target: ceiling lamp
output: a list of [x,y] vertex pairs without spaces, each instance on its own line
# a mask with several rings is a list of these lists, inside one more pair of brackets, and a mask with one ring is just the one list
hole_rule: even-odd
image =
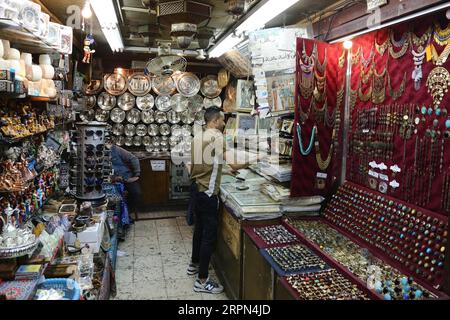
[[112,0],[91,0],[91,5],[96,15],[100,25],[103,33],[110,46],[112,51],[115,52],[123,51],[124,47],[122,37],[120,31],[117,17],[114,5]]
[[194,37],[197,33],[197,26],[196,24],[188,23],[174,23],[171,27],[171,36],[175,38],[179,47],[179,48],[184,49],[188,48],[190,45]]
[[88,1],[90,0],[86,1],[81,13],[82,13],[83,18],[87,19],[91,18],[92,14],[91,8],[90,5],[90,1]]

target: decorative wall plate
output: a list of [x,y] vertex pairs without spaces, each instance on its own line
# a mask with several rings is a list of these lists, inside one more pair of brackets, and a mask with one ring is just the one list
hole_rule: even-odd
[[132,94],[127,92],[120,96],[118,100],[118,105],[122,110],[127,111],[131,110],[134,107],[135,103],[135,98]]
[[142,137],[146,135],[148,130],[147,126],[144,124],[139,124],[138,126],[137,124],[136,131],[136,135]]
[[100,122],[105,122],[109,119],[110,113],[109,111],[100,109],[97,109],[95,115],[95,119]]
[[46,39],[47,35],[48,37],[49,27],[50,17],[48,14],[41,12],[40,11],[39,18],[39,25],[38,36],[42,39]]
[[181,117],[181,121],[185,124],[190,124],[194,123],[195,119],[195,113],[192,113],[192,112],[188,110],[180,114]]
[[158,111],[157,113],[156,111],[155,117],[155,121],[159,124],[165,123],[167,120],[167,115],[166,113],[162,111]]
[[204,117],[205,111],[203,110],[201,111],[196,113],[195,116],[195,123],[199,124],[200,125],[204,125],[205,123]]
[[133,147],[133,138],[132,136],[128,136],[124,138],[124,142],[125,146],[131,147],[132,145]]
[[136,129],[135,125],[131,124],[128,124],[125,126],[124,133],[127,137],[131,137],[135,135],[136,133]]
[[167,124],[162,124],[159,129],[159,131],[162,136],[166,136],[170,135],[171,129],[171,127]]
[[223,68],[219,71],[218,76],[218,87],[222,89],[228,85],[230,76],[230,72]]
[[86,108],[89,109],[93,109],[95,107],[97,100],[96,96],[94,95],[90,96],[86,96]]
[[171,127],[171,135],[177,137],[181,136],[181,126],[177,124]]
[[88,122],[93,121],[95,117],[95,113],[94,109],[90,109],[90,110],[85,111],[80,114],[80,119],[84,122]]
[[82,91],[85,95],[96,95],[100,93],[103,88],[103,80],[92,80],[88,83],[84,83],[83,82]]
[[60,29],[59,24],[53,23],[54,22],[49,22],[49,31],[46,39],[47,43],[51,45],[54,48],[58,50],[60,49]]
[[134,108],[127,112],[127,114],[126,118],[128,122],[132,124],[136,124],[140,122],[141,120],[141,113],[138,109]]
[[144,96],[146,95],[151,91],[152,87],[152,79],[148,76],[143,73],[135,73],[129,77],[128,82],[128,90],[134,95],[138,97]]
[[168,95],[161,95],[157,97],[155,103],[156,104],[156,108],[160,111],[164,111],[165,112],[170,110],[171,108],[171,97]]
[[200,95],[196,95],[193,97],[189,98],[188,105],[188,110],[195,113],[201,111],[203,108],[203,99]]
[[123,146],[125,141],[125,137],[123,136],[118,136],[116,140],[115,141],[116,145],[121,146]]
[[137,147],[141,146],[142,144],[142,136],[136,136],[134,137],[133,138],[133,145]]
[[154,78],[153,83],[153,88],[154,92],[158,95],[170,95],[176,92],[176,86],[175,82],[171,76],[158,76]]
[[21,10],[19,14],[19,18],[23,26],[24,27],[29,30],[33,32],[38,31],[39,29],[39,21],[40,23],[39,17],[41,10],[41,8],[39,4],[34,3],[30,1],[27,1],[23,3]]
[[60,25],[60,37],[61,45],[60,52],[66,54],[72,54],[73,40],[73,31],[72,27],[64,26],[65,25]]
[[211,107],[214,106],[221,108],[222,106],[222,100],[219,95],[218,97],[217,97],[213,99],[207,98],[205,97],[203,101],[204,106],[206,109]]
[[159,148],[161,140],[161,137],[157,136],[156,136],[152,139],[153,145],[153,146]]
[[104,80],[104,87],[107,92],[112,95],[117,96],[125,93],[127,89],[127,80],[124,76],[120,74],[115,73],[113,74],[109,74],[105,75]]
[[113,96],[105,92],[103,92],[98,96],[97,101],[98,106],[103,110],[104,110],[108,111],[113,109],[116,105],[116,97]]
[[172,110],[167,113],[167,115],[168,121],[172,124],[176,124],[180,122],[181,120],[180,114],[176,112],[173,110]]
[[149,124],[154,122],[155,121],[154,116],[154,112],[151,110],[146,110],[141,112],[141,119],[144,124]]
[[122,136],[124,133],[124,125],[119,123],[117,123],[113,125],[112,130],[113,135],[118,136]]
[[198,77],[194,74],[189,72],[185,72],[178,78],[177,85],[177,89],[180,94],[186,97],[191,97],[195,95],[199,92],[200,88],[200,81]]
[[150,94],[149,94],[139,97],[136,98],[136,104],[139,109],[143,111],[152,109],[153,108],[155,104],[155,100],[153,96]]
[[215,98],[221,94],[222,90],[219,86],[217,76],[212,75],[208,75],[208,76],[202,79],[201,82],[201,91],[204,96],[212,99]]
[[183,125],[182,128],[182,134],[185,136],[191,136],[192,132],[192,127],[189,125]]
[[171,108],[176,112],[183,112],[187,110],[189,101],[188,102],[188,98],[183,95],[179,93],[177,93],[171,97]]
[[144,136],[142,140],[142,144],[145,146],[148,146],[152,144],[152,140],[150,136]]
[[159,133],[159,126],[156,124],[152,124],[148,126],[148,134],[153,137],[157,136]]
[[126,115],[125,111],[124,111],[119,108],[115,108],[111,111],[110,115],[110,119],[115,123],[121,123],[125,120],[126,116]]

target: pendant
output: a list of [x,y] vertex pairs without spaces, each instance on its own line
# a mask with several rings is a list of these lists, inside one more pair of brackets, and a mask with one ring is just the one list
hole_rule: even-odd
[[426,85],[428,89],[428,93],[432,94],[434,108],[437,109],[440,105],[442,101],[444,96],[448,91],[448,86],[450,86],[450,74],[448,70],[440,66],[433,69],[430,73],[427,80]]

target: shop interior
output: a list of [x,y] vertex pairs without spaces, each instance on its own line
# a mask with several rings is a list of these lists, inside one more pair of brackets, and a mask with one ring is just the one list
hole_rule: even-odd
[[[450,258],[446,245],[449,240],[450,182],[450,5],[447,1],[355,0],[32,0],[0,0],[0,300],[449,300],[450,291]],[[235,170],[228,157],[223,165],[191,164],[198,143],[211,129],[211,123],[223,117],[224,125],[213,133],[220,136],[226,154],[244,168]],[[212,232],[213,243],[209,267],[197,266],[194,229],[202,234],[201,259],[205,259],[205,235]],[[198,228],[203,221],[198,212],[218,216],[210,232]],[[200,190],[205,173],[210,185]],[[208,201],[217,197],[217,211]],[[208,268],[206,283],[199,276]]]

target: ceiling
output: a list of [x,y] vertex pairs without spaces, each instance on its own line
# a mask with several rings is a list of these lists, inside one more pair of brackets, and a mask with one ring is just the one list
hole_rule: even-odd
[[[172,48],[178,48],[177,43],[172,38],[170,34],[170,25],[164,26],[158,23],[158,19],[155,11],[151,11],[143,6],[142,0],[114,0],[118,14],[118,18],[125,47],[131,48],[136,52],[144,52],[150,47],[157,48],[158,44],[172,42]],[[210,5],[212,9],[210,19],[206,19],[198,25],[200,31],[204,26],[212,29],[213,33],[210,45],[232,27],[239,20],[227,12],[229,0],[194,0],[197,2]],[[290,9],[272,21],[268,23],[267,27],[273,27],[294,24],[317,12],[337,2],[330,0],[301,0]],[[64,23],[69,19],[71,14],[68,10],[69,5],[75,5],[82,9],[85,1],[86,0],[40,0],[46,7]],[[94,14],[92,19],[92,32],[97,43],[97,54],[104,56],[110,54],[109,46],[106,41],[102,33],[98,22]],[[76,28],[74,32],[78,41],[82,41],[86,33]],[[247,11],[262,0],[247,0]],[[188,49],[195,50],[200,48],[198,41],[194,40],[191,44]],[[176,0],[160,0],[159,3],[168,2],[172,2]]]

